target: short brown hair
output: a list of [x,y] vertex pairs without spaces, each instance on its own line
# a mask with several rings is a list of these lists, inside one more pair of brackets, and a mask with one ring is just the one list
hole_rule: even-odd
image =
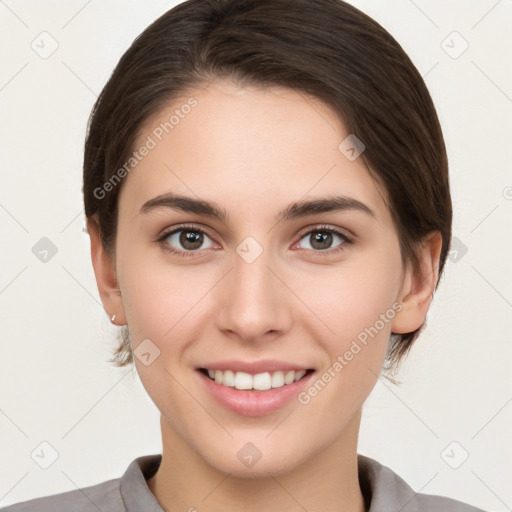
[[[100,197],[97,192],[127,160],[133,151],[137,136],[145,121],[186,90],[217,78],[228,78],[238,83],[286,87],[310,94],[322,100],[338,113],[349,133],[354,134],[366,144],[362,158],[372,176],[388,193],[390,210],[398,233],[402,258],[417,267],[417,245],[431,231],[440,231],[442,238],[438,285],[450,246],[452,214],[447,157],[441,128],[432,99],[420,74],[397,41],[378,22],[342,0],[188,0],[166,12],[139,35],[122,57],[94,105],[89,121],[84,156],[83,190],[86,217],[96,217],[105,249],[114,254],[117,223],[117,199],[122,183]],[[424,326],[414,332],[391,336],[386,361],[388,370],[395,369]],[[119,345],[110,361],[121,367],[133,362],[128,330],[123,326]]]

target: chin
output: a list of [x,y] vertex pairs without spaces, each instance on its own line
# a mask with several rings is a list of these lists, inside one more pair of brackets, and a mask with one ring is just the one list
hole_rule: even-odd
[[[227,446],[221,453],[216,452],[203,455],[203,459],[212,467],[221,472],[239,478],[250,478],[254,479],[267,478],[270,476],[280,476],[289,473],[302,464],[307,457],[307,453],[304,450],[304,446],[290,447],[285,451],[267,442],[265,447],[258,448],[250,442],[238,442],[234,448]],[[300,453],[300,458],[296,457]]]

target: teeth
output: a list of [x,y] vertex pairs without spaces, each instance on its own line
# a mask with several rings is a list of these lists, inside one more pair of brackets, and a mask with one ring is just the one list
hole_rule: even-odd
[[233,387],[234,387],[236,382],[235,380],[235,376],[234,372],[230,370],[226,370],[223,374],[222,384],[226,386]]
[[208,370],[208,374],[210,378],[219,384],[230,387],[234,387],[240,390],[257,390],[261,391],[268,390],[272,388],[278,388],[290,384],[299,380],[306,374],[306,370],[283,372],[285,371],[265,372],[254,375],[244,372],[234,372],[230,370],[223,371],[221,370]]
[[252,378],[253,382],[253,388],[257,390],[266,390],[271,389],[272,385],[271,386],[272,379],[270,373],[266,372],[264,373],[257,374]]
[[235,376],[235,388],[241,390],[245,390],[252,389],[253,380],[251,375],[247,373],[241,372],[237,372]]
[[288,371],[284,377],[284,382],[286,385],[290,384],[295,381],[294,380],[295,372],[293,371]]
[[282,387],[285,383],[284,376],[283,372],[279,371],[278,372],[274,372],[271,379],[271,385],[273,388]]
[[301,379],[306,373],[305,369],[295,373],[294,381],[297,381]]

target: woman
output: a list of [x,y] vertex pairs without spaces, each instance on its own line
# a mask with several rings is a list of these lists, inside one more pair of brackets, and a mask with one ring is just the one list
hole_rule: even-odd
[[121,366],[134,363],[143,385],[161,413],[163,454],[135,459],[120,479],[7,507],[6,512],[57,510],[149,511],[192,510],[423,511],[476,511],[480,509],[451,499],[415,493],[395,472],[356,452],[362,407],[383,368],[390,379],[420,332],[449,252],[452,215],[446,152],[437,114],[421,76],[397,42],[374,20],[340,0],[189,0],[170,10],[145,30],[123,56],[93,108],[85,147],[83,191],[93,266],[101,298],[112,323],[123,327],[121,343],[112,361]]

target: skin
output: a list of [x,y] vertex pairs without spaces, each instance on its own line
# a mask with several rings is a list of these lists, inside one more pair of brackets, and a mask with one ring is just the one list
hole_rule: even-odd
[[[95,219],[88,220],[93,265],[101,298],[108,315],[116,314],[116,325],[129,324],[133,349],[148,337],[161,353],[148,367],[134,357],[141,382],[160,411],[163,448],[161,467],[147,483],[164,510],[230,511],[235,509],[281,511],[365,511],[357,474],[357,443],[362,405],[379,378],[390,334],[411,332],[423,324],[437,279],[441,237],[437,231],[426,238],[420,252],[420,270],[402,264],[397,235],[383,190],[369,176],[361,157],[351,162],[337,148],[348,134],[335,112],[317,99],[286,88],[241,87],[220,79],[206,87],[193,89],[149,120],[140,134],[138,146],[191,95],[199,104],[126,177],[119,196],[119,218],[115,255],[104,251]],[[205,389],[195,367],[230,357],[250,361],[266,358],[284,360],[322,372],[347,351],[355,338],[395,304],[402,304],[399,312],[307,405],[293,399],[280,410],[260,417],[241,416],[218,405]],[[357,210],[321,213],[276,224],[275,215],[293,201],[331,196],[334,192],[358,199],[372,209],[376,217]],[[215,202],[231,215],[227,222],[164,208],[141,215],[140,208],[147,200],[169,191]],[[194,257],[174,255],[163,248],[165,243],[186,252],[178,233],[159,243],[157,237],[180,223],[191,223],[207,232]],[[349,244],[334,234],[328,249],[344,246],[342,251],[325,256],[308,231],[324,224],[353,236],[355,243]],[[235,250],[249,234],[263,247],[263,253],[249,264]],[[253,467],[245,467],[236,454],[247,442],[252,442],[263,455]]]

